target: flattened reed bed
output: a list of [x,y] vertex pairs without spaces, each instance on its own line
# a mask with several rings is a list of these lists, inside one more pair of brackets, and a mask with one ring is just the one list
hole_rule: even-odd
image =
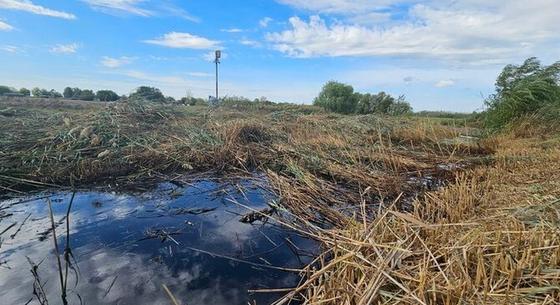
[[[468,151],[455,149],[453,145],[427,141],[421,146],[413,146],[396,136],[404,130],[418,128],[417,122],[411,121],[404,125],[397,120],[367,116],[351,117],[327,114],[303,114],[289,108],[291,115],[283,115],[283,119],[278,120],[278,112],[242,112],[229,108],[219,108],[210,111],[206,108],[132,103],[124,103],[83,109],[70,108],[63,112],[47,108],[42,109],[32,108],[13,116],[0,116],[0,123],[6,127],[0,134],[0,163],[0,177],[0,185],[4,190],[23,190],[45,183],[52,185],[83,185],[110,181],[124,183],[178,172],[193,173],[210,170],[228,172],[260,170],[270,170],[284,176],[299,178],[304,174],[337,184],[354,191],[363,186],[371,186],[395,195],[402,191],[399,186],[407,172],[434,169],[437,164],[458,161],[473,155]],[[447,150],[459,151],[450,157]]]
[[[307,304],[558,304],[560,299],[560,185],[560,145],[543,149],[539,141],[502,137],[495,140],[498,146],[496,163],[456,174],[455,181],[443,189],[425,194],[416,200],[414,212],[404,214],[392,205],[386,209],[380,209],[376,218],[364,213],[347,219],[346,223],[331,230],[319,232],[326,250],[306,271],[306,281],[275,304],[286,304],[293,298],[298,298]],[[532,156],[522,160],[519,156]],[[366,201],[361,201],[365,211]],[[306,224],[306,219],[299,220]]]
[[[440,304],[551,303],[558,294],[558,233],[552,233],[555,209],[552,204],[529,208],[522,206],[510,210],[512,202],[526,203],[528,198],[506,187],[509,180],[528,181],[519,176],[533,165],[513,161],[525,156],[534,156],[538,150],[519,146],[517,140],[452,141],[462,135],[471,136],[473,130],[467,126],[445,126],[427,119],[384,118],[373,116],[346,116],[279,108],[246,112],[226,107],[210,110],[198,107],[164,106],[131,103],[110,105],[92,109],[70,109],[63,113],[46,109],[32,109],[10,116],[0,116],[0,123],[9,128],[0,133],[0,192],[7,193],[59,185],[85,186],[97,183],[136,183],[210,171],[216,174],[245,174],[256,171],[263,173],[280,200],[278,204],[290,214],[288,225],[323,242],[326,251],[304,271],[305,281],[276,304],[286,304],[292,298],[298,298],[309,304]],[[418,191],[419,185],[411,182],[411,177],[451,180],[451,186],[424,195]],[[498,163],[474,169],[440,165],[482,163],[495,151]],[[402,207],[405,198],[409,201],[418,196],[411,214],[404,213]],[[541,210],[545,211],[547,223],[534,218]],[[551,151],[539,155],[542,160],[550,160]]]

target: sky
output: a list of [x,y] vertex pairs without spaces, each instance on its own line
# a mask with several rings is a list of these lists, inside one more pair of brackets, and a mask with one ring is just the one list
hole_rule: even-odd
[[527,57],[536,56],[546,65],[560,60],[560,0],[554,0],[307,0],[246,0],[242,1],[214,0],[197,1],[189,0],[0,0],[0,84],[15,87],[40,87],[62,91],[66,86],[95,89],[110,89],[125,95],[142,85],[158,87],[167,95],[177,98],[184,96],[208,97],[214,90],[214,74],[213,53],[217,48],[224,51],[220,67],[221,95],[240,96],[251,98],[266,97],[272,101],[310,104],[326,81],[335,80],[353,85],[356,91],[374,93],[384,91],[396,96],[405,95],[415,110],[439,110],[465,112],[483,110],[483,99],[493,92],[495,79],[505,65],[522,63]]

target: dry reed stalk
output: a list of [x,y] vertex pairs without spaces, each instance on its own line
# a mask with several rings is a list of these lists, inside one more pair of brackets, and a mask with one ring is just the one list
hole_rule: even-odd
[[[406,214],[390,209],[370,221],[365,218],[348,222],[347,226],[332,229],[335,234],[322,234],[321,238],[327,247],[320,260],[320,269],[309,267],[308,280],[276,304],[285,304],[300,293],[307,304],[557,304],[560,299],[560,227],[560,188],[560,150],[558,146],[543,152],[535,142],[508,138],[501,140],[497,156],[501,159],[496,165],[484,167],[457,174],[455,182],[442,190],[430,193],[418,200],[414,214]],[[533,157],[522,161],[508,161],[520,155]]]

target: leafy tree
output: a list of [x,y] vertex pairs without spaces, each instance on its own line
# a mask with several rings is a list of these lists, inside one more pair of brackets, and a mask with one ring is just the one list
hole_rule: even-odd
[[165,98],[161,91],[159,89],[152,87],[144,86],[142,86],[138,88],[137,87],[136,91],[131,94],[129,98],[132,100],[144,101],[155,102],[165,102]]
[[207,103],[205,99],[201,98],[196,98],[191,96],[187,96],[180,99],[179,101],[181,104],[193,106],[198,105],[207,105]]
[[30,90],[29,90],[26,88],[21,88],[19,91],[19,93],[25,96],[29,97],[31,94]]
[[60,98],[64,97],[60,93],[53,89],[49,90],[51,91],[46,91],[46,95],[51,98]]
[[487,126],[493,129],[499,129],[516,120],[526,115],[538,112],[545,108],[555,107],[560,108],[560,61],[550,66],[543,66],[538,59],[533,57],[528,59],[522,65],[510,65],[506,66],[498,77],[496,83],[496,92],[488,98],[485,102],[488,108],[486,114],[486,122]]
[[72,88],[70,87],[66,87],[63,92],[63,97],[67,99],[70,99],[74,97],[74,92]]
[[372,107],[372,113],[387,114],[389,113],[389,110],[392,104],[396,102],[395,98],[388,94],[384,92],[379,92],[375,97]]
[[80,94],[79,99],[85,101],[94,101],[96,96],[95,97],[95,93],[91,90],[89,89],[85,89],[80,92]]
[[80,100],[82,97],[82,90],[79,88],[73,88],[72,91],[72,95],[71,99]]
[[340,113],[346,113],[344,114],[354,113],[355,111],[358,100],[356,95],[354,94],[354,90],[352,86],[337,82],[333,81],[329,81],[328,83],[323,86],[322,90],[319,95],[315,99],[313,103],[314,105],[322,107],[328,110]]
[[40,88],[36,87],[34,88],[33,88],[31,92],[34,97],[41,97],[42,95],[42,90]]
[[406,101],[404,96],[400,96],[397,100],[389,106],[388,111],[387,113],[390,115],[397,116],[411,114],[413,109],[412,108],[410,104]]
[[12,88],[7,86],[0,86],[0,95],[2,95],[8,93],[12,93],[16,90]]
[[96,94],[97,99],[101,101],[116,101],[120,98],[118,94],[113,91],[109,90],[98,90]]
[[357,101],[355,112],[359,114],[365,114],[372,113],[373,109],[372,105],[375,99],[375,96],[369,93],[363,94],[356,93],[356,97]]

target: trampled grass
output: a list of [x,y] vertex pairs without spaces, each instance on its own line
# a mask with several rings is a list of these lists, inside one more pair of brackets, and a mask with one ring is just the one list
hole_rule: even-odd
[[442,123],[428,118],[393,118],[372,116],[348,116],[325,113],[314,107],[283,106],[211,108],[124,103],[77,107],[22,107],[0,104],[0,124],[5,127],[0,132],[0,188],[4,196],[40,188],[144,184],[185,175],[249,175],[254,172],[262,173],[278,197],[278,205],[286,211],[285,224],[323,242],[324,253],[302,274],[302,282],[276,304],[286,304],[295,297],[307,304],[553,304],[558,301],[560,280],[559,192],[560,143],[552,137],[529,139],[512,136],[478,138],[480,131],[467,125]]

